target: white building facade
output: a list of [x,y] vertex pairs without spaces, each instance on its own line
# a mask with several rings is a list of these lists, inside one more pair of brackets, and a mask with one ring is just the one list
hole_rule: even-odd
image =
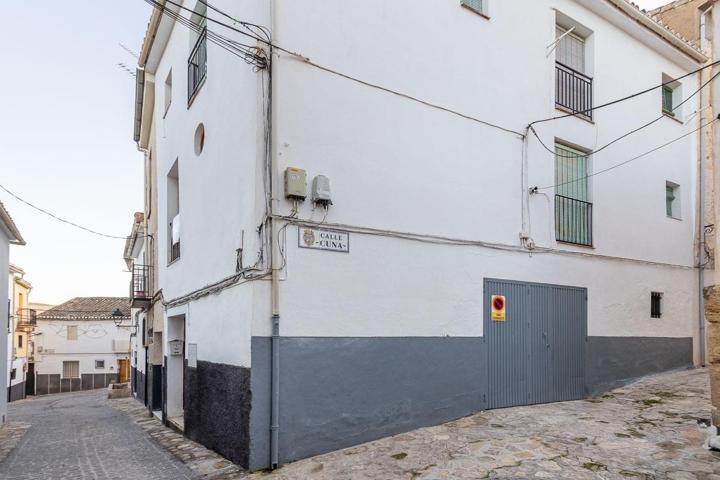
[[[158,287],[151,304],[162,305],[163,419],[183,428],[187,435],[251,470],[266,467],[492,408],[582,398],[649,373],[690,366],[700,361],[697,265],[695,246],[698,149],[698,70],[708,61],[703,54],[623,0],[460,1],[354,1],[317,4],[308,0],[235,3],[217,0],[209,10],[202,1],[164,2],[165,14],[155,9],[141,56],[135,136],[157,181],[156,203],[149,206],[159,226],[146,234],[156,243]],[[259,47],[244,54],[250,65],[227,51],[227,39]],[[605,107],[600,105],[646,90],[645,94]],[[228,16],[248,22],[229,29]],[[650,125],[614,143],[618,138],[652,121]],[[267,37],[276,47],[269,62]],[[178,13],[196,26],[175,22]]]
[[[78,297],[39,314],[37,318],[35,368],[35,395],[41,395],[104,388],[111,383],[130,382],[130,341],[131,329],[129,306],[126,297]],[[112,315],[119,310],[119,314]]]
[[[0,271],[8,273],[10,264],[9,259],[11,245],[25,245],[25,242],[12,218],[2,203],[0,203]],[[8,385],[9,380],[8,347],[8,342],[4,341],[0,341],[0,385]],[[8,395],[0,395],[0,427],[7,422],[7,411]],[[0,275],[0,292],[9,292],[9,275]],[[9,331],[10,325],[10,311],[8,308],[5,312],[4,324]],[[4,300],[4,304],[10,306],[10,296],[4,297],[5,293],[1,293],[0,300]]]

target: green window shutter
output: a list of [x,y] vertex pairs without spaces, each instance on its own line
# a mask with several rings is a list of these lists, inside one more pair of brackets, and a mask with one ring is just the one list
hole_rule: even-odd
[[486,6],[487,8],[487,0],[461,0],[461,4],[466,7],[481,14],[487,15]]
[[662,106],[663,112],[674,116],[673,108],[674,110],[673,103],[673,89],[669,87],[665,86],[662,91]]
[[675,199],[675,195],[674,188],[670,186],[666,186],[666,215],[672,217],[673,215],[673,204]]
[[557,144],[556,148],[555,174],[556,194],[573,199],[589,202],[588,177],[588,158],[586,154],[577,150],[571,148],[564,145]]
[[589,160],[587,154],[560,144],[556,144],[555,171],[556,194],[555,201],[555,226],[556,240],[581,245],[592,245],[592,210],[593,206],[589,198]]

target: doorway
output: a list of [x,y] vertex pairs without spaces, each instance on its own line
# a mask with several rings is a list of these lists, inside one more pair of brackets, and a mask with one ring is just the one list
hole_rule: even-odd
[[130,380],[130,364],[129,359],[117,359],[118,367],[118,383],[128,383]]
[[167,341],[166,346],[166,412],[167,420],[175,427],[184,431],[184,407],[183,403],[184,383],[185,333],[185,315],[168,317]]
[[[582,288],[501,280],[485,279],[484,337],[488,358],[488,408],[498,408],[581,399],[585,397],[585,353],[587,337],[587,290]],[[503,296],[505,313],[493,319],[491,302],[494,296]]]

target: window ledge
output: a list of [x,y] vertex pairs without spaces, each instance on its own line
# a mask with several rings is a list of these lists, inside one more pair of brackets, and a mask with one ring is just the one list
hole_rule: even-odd
[[462,4],[461,7],[487,20],[490,20],[490,16],[471,7],[467,5]]
[[560,106],[562,105],[555,104],[555,110],[563,112],[572,115],[573,117],[586,122],[590,124],[595,124],[595,121],[591,119],[584,117],[568,108]]
[[669,215],[666,215],[666,218],[677,221],[682,221],[682,219],[681,217],[677,217]]
[[169,267],[177,263],[181,260],[181,257],[179,257],[167,263],[167,267]]
[[683,125],[685,123],[676,116],[663,111],[663,116],[675,121]]
[[593,245],[588,245],[578,244],[570,242],[559,240],[556,239],[556,243],[562,245],[564,245],[576,247],[588,250],[595,250],[595,246]]

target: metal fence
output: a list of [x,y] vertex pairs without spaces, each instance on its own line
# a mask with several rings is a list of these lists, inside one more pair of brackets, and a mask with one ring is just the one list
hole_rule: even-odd
[[593,79],[559,62],[556,62],[556,106],[569,110],[581,118],[592,120],[593,96]]
[[593,242],[592,228],[593,208],[592,203],[560,195],[555,195],[555,222],[556,240],[567,243],[588,246],[592,246]]

